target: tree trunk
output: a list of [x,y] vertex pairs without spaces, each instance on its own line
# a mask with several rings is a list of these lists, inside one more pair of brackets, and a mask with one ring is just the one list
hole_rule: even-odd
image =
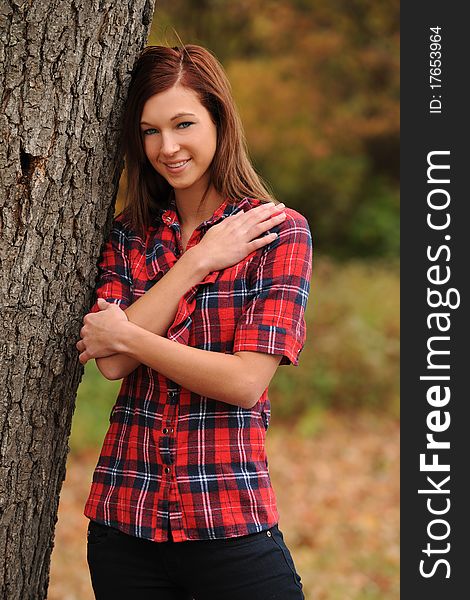
[[0,166],[1,170],[0,215],[0,288],[2,368],[0,374],[0,598],[7,600],[38,600],[46,598],[60,488],[64,479],[70,429],[76,391],[83,372],[75,346],[83,317],[90,305],[100,247],[109,230],[122,162],[118,149],[120,115],[134,61],[144,45],[152,19],[154,0],[129,0],[121,3],[108,0],[0,0],[0,61],[3,67],[0,77]]

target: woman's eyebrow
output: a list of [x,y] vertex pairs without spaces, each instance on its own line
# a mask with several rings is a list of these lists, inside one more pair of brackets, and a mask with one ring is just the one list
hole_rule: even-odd
[[[186,116],[191,116],[195,117],[197,116],[193,113],[185,112],[181,112],[171,117],[170,121],[173,121],[181,117]],[[152,124],[145,121],[141,121],[140,124],[141,125],[152,125]]]
[[178,118],[185,116],[195,116],[193,117],[197,116],[193,113],[186,112],[182,112],[177,114],[170,119],[172,121]]

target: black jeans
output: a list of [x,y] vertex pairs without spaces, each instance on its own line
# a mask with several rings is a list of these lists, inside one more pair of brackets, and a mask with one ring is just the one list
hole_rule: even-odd
[[114,528],[89,521],[87,557],[96,600],[304,600],[300,578],[297,573],[290,553],[277,526],[262,532],[229,539],[179,542],[168,541],[159,543],[127,535]]

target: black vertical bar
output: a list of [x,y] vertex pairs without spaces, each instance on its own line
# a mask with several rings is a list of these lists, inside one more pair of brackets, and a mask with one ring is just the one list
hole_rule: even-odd
[[[470,528],[469,521],[470,441],[469,394],[465,379],[470,370],[468,299],[470,221],[466,216],[470,198],[467,183],[470,168],[468,102],[465,92],[469,71],[469,23],[465,16],[466,3],[429,1],[423,2],[401,2],[401,255],[402,275],[401,298],[401,396],[402,400],[401,479],[401,599],[459,599],[469,597],[467,556]],[[450,169],[434,169],[426,176],[430,161]],[[429,355],[430,349],[448,351],[449,354]],[[439,305],[439,292],[452,306]],[[431,464],[435,460],[436,471],[425,471]],[[419,379],[438,376],[450,379]],[[433,228],[445,224],[450,219],[448,226],[441,229]],[[420,469],[420,454],[426,455]],[[440,442],[442,447],[426,447]],[[450,396],[446,403],[445,386]],[[430,45],[438,40],[440,48]],[[433,49],[442,55],[430,55]]]

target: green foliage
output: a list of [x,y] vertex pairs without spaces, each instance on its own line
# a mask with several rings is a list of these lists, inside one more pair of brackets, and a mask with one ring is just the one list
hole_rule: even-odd
[[357,212],[352,216],[350,224],[345,233],[346,243],[341,254],[345,254],[348,248],[352,250],[354,255],[366,257],[371,254],[372,247],[376,255],[391,256],[399,256],[399,210],[398,193],[392,188],[380,177],[375,177],[365,187],[365,197],[362,203],[358,203]]
[[317,2],[277,0],[241,0],[237,2],[177,0],[161,0],[157,5],[150,43],[180,44],[173,28],[185,43],[199,43],[211,49],[223,63],[228,73],[245,127],[252,158],[259,172],[270,184],[278,198],[302,212],[310,221],[322,252],[343,258],[354,256],[395,256],[398,246],[399,52],[399,1],[389,0],[379,3],[368,0],[321,0]]
[[300,431],[308,435],[321,428],[322,409],[367,409],[397,417],[399,412],[399,272],[395,264],[351,261],[342,265],[325,258],[317,258],[307,314],[307,342],[300,356],[300,365],[295,370],[292,366],[279,368],[270,387],[270,396],[275,420],[297,422]]
[[[399,359],[399,276],[397,266],[389,263],[352,261],[344,264],[336,263],[326,258],[316,258],[313,281],[307,314],[308,339],[300,357],[300,367],[284,366],[279,368],[270,386],[270,395],[273,411],[273,424],[295,423],[300,433],[309,437],[322,428],[322,416],[329,409],[366,409],[397,417],[399,409],[398,367]],[[109,382],[101,376],[94,363],[89,362],[79,390],[70,443],[73,452],[100,445],[107,429],[109,414],[118,392],[120,382]]]
[[71,435],[69,443],[72,452],[78,452],[87,448],[95,448],[101,445],[109,423],[109,416],[120,387],[121,381],[109,381],[103,377],[96,366],[95,361],[90,361],[86,364],[84,374],[77,393],[76,406],[73,419]]

